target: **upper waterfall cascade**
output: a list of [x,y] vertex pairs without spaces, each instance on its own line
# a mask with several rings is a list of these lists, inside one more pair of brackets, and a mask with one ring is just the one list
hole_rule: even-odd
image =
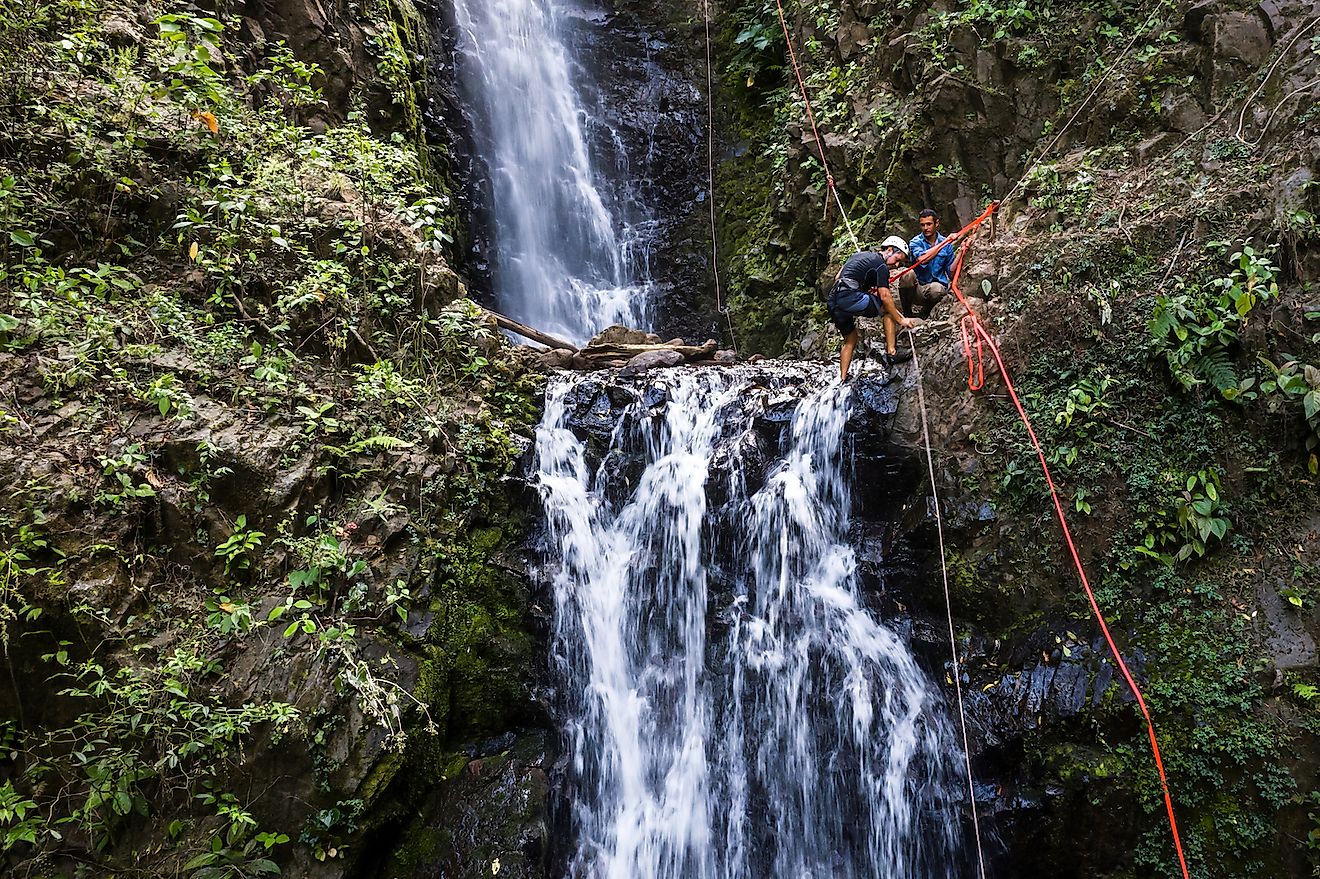
[[[576,846],[567,874],[615,879],[717,879],[935,877],[954,876],[960,837],[952,763],[958,754],[940,697],[899,637],[867,608],[855,580],[855,554],[848,541],[850,494],[844,444],[849,392],[826,381],[819,367],[781,365],[770,387],[756,369],[660,371],[635,386],[595,390],[632,395],[599,467],[572,428],[581,377],[552,383],[536,447],[536,476],[548,520],[546,575],[553,580],[557,616],[553,647],[566,733],[567,791]],[[779,419],[768,441],[764,411],[796,405],[790,421]]]
[[652,221],[633,188],[627,155],[618,132],[606,130],[593,137],[589,126],[602,126],[607,115],[593,105],[568,46],[566,31],[597,12],[573,0],[454,0],[463,86],[472,95],[478,118],[474,120],[479,150],[488,168],[494,237],[493,278],[500,307],[511,317],[579,343],[612,322],[638,327],[647,325],[650,277],[648,232]]

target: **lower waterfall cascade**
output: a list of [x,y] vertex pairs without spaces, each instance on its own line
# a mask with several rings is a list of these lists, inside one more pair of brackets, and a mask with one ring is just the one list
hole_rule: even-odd
[[[851,500],[846,435],[850,388],[829,382],[820,367],[783,364],[776,367],[653,371],[646,378],[585,389],[595,376],[555,378],[536,440],[534,475],[547,517],[544,575],[552,584],[556,610],[552,649],[565,749],[562,795],[575,848],[567,858],[567,875],[643,879],[758,879],[762,877],[942,877],[958,875],[962,834],[957,769],[959,753],[942,699],[899,635],[867,609],[855,576],[856,558],[848,538]],[[605,450],[591,448],[572,428],[576,411],[591,406],[592,394],[629,398]]]

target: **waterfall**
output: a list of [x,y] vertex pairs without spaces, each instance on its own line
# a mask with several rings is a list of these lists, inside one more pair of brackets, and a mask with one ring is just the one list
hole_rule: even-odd
[[[493,278],[500,307],[511,316],[549,332],[580,343],[612,322],[644,327],[647,317],[646,216],[628,216],[640,210],[629,199],[627,158],[616,131],[590,138],[589,123],[600,125],[603,114],[583,100],[567,41],[570,25],[589,19],[593,11],[570,0],[454,0],[463,85],[478,109],[474,123],[478,149],[489,170],[494,244]],[[592,162],[592,148],[608,151],[616,186]]]
[[[612,387],[578,388],[595,377],[555,379],[536,443],[536,475],[548,523],[545,575],[552,580],[556,614],[553,647],[566,738],[566,790],[575,847],[568,876],[613,879],[928,879],[953,876],[960,831],[949,766],[958,753],[938,695],[901,639],[865,607],[854,578],[855,558],[848,539],[850,497],[844,439],[849,391],[828,381],[818,367],[784,364],[771,369],[667,370]],[[584,406],[601,416],[591,394],[630,398],[599,465],[572,427]],[[792,406],[792,419],[765,416]]]

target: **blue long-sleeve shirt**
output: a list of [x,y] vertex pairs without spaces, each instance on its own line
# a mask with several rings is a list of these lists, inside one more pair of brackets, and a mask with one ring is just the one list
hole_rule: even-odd
[[[950,272],[955,256],[956,246],[949,246],[944,248],[928,262],[919,266],[914,270],[918,283],[923,284],[938,282],[948,287],[950,283]],[[927,241],[924,234],[919,234],[909,242],[910,258],[914,262],[928,251],[946,240],[947,236],[938,233],[934,244]]]

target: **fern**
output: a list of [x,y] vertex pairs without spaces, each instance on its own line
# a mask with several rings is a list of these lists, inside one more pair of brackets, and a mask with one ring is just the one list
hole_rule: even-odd
[[1170,296],[1158,295],[1156,299],[1156,303],[1152,318],[1147,324],[1148,333],[1157,350],[1169,348],[1171,341],[1169,335],[1176,335],[1180,341],[1185,341],[1188,336],[1183,322],[1194,315],[1186,308],[1186,295]]
[[352,453],[360,453],[370,450],[391,450],[397,448],[408,448],[414,446],[412,442],[396,437],[385,435],[373,435],[350,445],[347,450]]
[[1226,349],[1216,346],[1202,353],[1193,364],[1193,371],[1204,379],[1222,394],[1226,391],[1237,389],[1239,384],[1237,375]]
[[344,446],[324,445],[323,449],[327,452],[342,458],[371,451],[387,451],[399,448],[409,448],[414,447],[414,443],[400,438],[386,435],[374,435]]

